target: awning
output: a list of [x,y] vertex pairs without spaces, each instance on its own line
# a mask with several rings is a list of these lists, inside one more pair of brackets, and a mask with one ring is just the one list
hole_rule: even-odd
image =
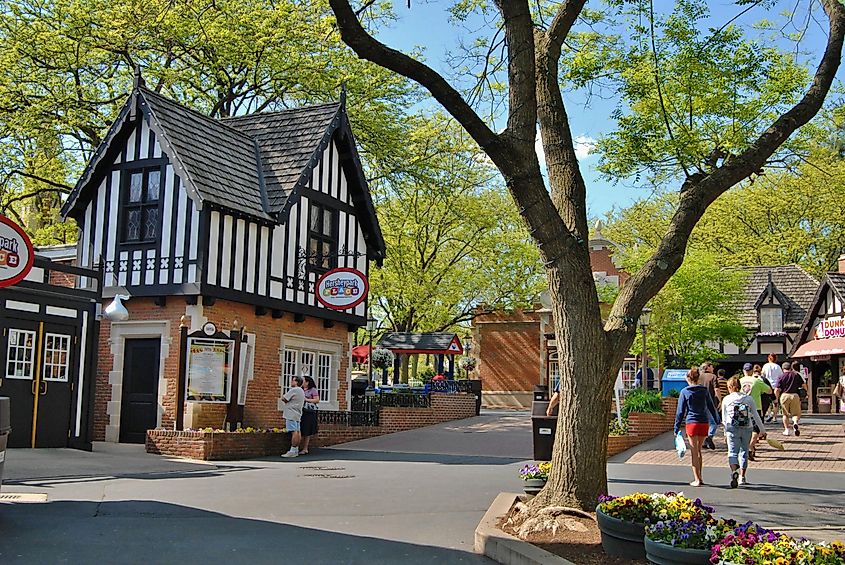
[[801,358],[837,355],[841,355],[845,354],[845,337],[837,337],[839,338],[820,339],[816,339],[808,342],[800,346],[792,356]]
[[353,362],[361,364],[366,363],[369,355],[369,345],[360,345],[352,348],[352,358]]

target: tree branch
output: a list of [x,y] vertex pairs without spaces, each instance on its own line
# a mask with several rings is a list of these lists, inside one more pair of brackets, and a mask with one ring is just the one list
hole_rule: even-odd
[[584,7],[586,0],[568,0],[561,5],[546,33],[550,54],[557,59],[559,58],[562,45]]
[[71,192],[73,188],[71,186],[47,179],[34,174],[19,170],[13,170],[9,173],[25,177],[48,185],[56,189],[63,194],[67,194]]
[[652,298],[681,265],[690,234],[707,207],[719,196],[737,183],[763,168],[766,162],[791,134],[804,125],[819,111],[830,89],[841,62],[843,43],[845,39],[845,7],[837,0],[823,0],[823,5],[829,20],[829,34],[826,48],[809,88],[800,101],[783,114],[746,149],[736,157],[728,160],[708,175],[695,175],[684,182],[678,207],[656,252],[636,274],[624,285],[605,325],[606,331],[617,340],[625,334],[633,331],[635,320],[648,300]]
[[428,66],[401,52],[386,46],[371,36],[360,23],[348,0],[330,0],[331,8],[335,14],[339,31],[344,42],[359,56],[417,82],[427,89],[434,97],[467,131],[479,145],[495,159],[494,154],[503,154],[503,145],[501,140],[483,121],[456,90],[439,74]]

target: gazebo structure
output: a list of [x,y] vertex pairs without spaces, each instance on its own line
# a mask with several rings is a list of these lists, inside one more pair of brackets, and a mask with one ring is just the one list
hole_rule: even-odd
[[[434,355],[438,374],[442,374],[449,380],[453,380],[455,365],[454,361],[455,355],[460,355],[464,353],[464,346],[456,333],[421,333],[395,332],[385,334],[379,342],[379,347],[391,350],[395,354],[394,365],[394,383],[398,382],[401,363],[401,357],[415,354]],[[386,384],[387,373],[383,372],[383,384]],[[446,357],[448,357],[448,371],[443,372],[446,364]]]

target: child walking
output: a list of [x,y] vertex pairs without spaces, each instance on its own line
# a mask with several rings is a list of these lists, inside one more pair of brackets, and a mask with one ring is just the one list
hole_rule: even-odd
[[728,459],[731,471],[731,477],[730,484],[731,488],[747,484],[747,471],[749,456],[749,446],[754,428],[761,430],[760,438],[765,440],[766,434],[763,422],[756,408],[754,399],[750,395],[740,392],[740,380],[735,375],[727,383],[729,394],[722,402],[722,421],[725,427],[725,434],[728,450]]

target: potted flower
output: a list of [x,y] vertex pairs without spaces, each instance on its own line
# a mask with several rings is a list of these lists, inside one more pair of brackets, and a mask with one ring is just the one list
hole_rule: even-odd
[[387,368],[393,365],[395,357],[392,351],[384,348],[377,348],[372,351],[372,357],[371,361],[374,368],[381,369]]
[[671,493],[657,494],[636,493],[621,497],[601,496],[596,511],[604,552],[610,555],[632,559],[645,559],[646,553],[644,542],[646,524],[674,519],[687,521],[700,514],[709,516],[713,509],[703,505],[699,499],[691,500],[681,494]]
[[749,522],[736,528],[712,547],[711,563],[722,565],[729,565],[751,563],[771,563],[775,565],[840,565],[845,562],[845,545],[840,541],[829,543],[815,543],[805,539],[795,539],[783,534],[763,528],[756,524]]
[[733,521],[715,520],[709,512],[702,512],[691,514],[684,512],[678,517],[646,524],[644,544],[647,560],[658,565],[709,565],[713,546],[737,524]]
[[526,494],[535,495],[540,492],[547,482],[551,466],[551,462],[536,462],[531,464],[527,464],[522,467],[519,472],[519,477],[524,481],[524,485],[523,489]]

